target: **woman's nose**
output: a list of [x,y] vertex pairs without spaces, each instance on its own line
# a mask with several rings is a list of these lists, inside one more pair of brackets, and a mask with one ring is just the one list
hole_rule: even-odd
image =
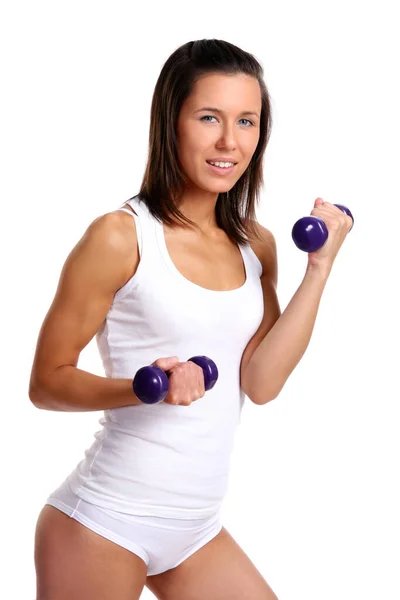
[[234,133],[233,128],[229,127],[225,127],[222,131],[220,137],[218,141],[218,146],[228,148],[233,151],[236,147],[236,139]]

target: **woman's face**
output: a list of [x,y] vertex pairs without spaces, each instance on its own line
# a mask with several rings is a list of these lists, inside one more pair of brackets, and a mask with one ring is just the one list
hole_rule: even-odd
[[[229,75],[217,73],[202,76],[195,84],[191,94],[183,104],[178,119],[179,160],[190,181],[197,187],[209,192],[220,193],[230,190],[246,170],[256,149],[260,133],[261,97],[260,87],[256,78],[242,74]],[[231,168],[214,167],[208,163],[211,161],[232,161],[236,164]]]

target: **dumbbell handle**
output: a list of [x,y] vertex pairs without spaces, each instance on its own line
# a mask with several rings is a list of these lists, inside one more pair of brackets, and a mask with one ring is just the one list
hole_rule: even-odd
[[[169,387],[169,374],[165,372],[159,367],[151,365],[140,368],[136,373],[132,383],[134,392],[141,402],[148,404],[154,404],[162,402],[168,393]],[[218,378],[218,370],[216,364],[209,358],[203,355],[193,357],[188,360],[197,364],[203,369],[205,390],[208,391],[214,386]]]
[[[304,217],[298,220],[293,227],[292,232],[292,238],[294,242],[299,249],[309,253],[317,251],[319,249],[325,244],[328,237],[328,230],[326,224],[321,218],[311,215],[310,216]],[[335,204],[335,205],[353,219],[353,224],[350,230],[351,230],[354,224],[354,219],[349,209],[343,205]]]

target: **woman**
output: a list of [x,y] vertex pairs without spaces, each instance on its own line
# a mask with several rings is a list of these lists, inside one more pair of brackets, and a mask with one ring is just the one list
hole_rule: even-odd
[[[162,600],[277,599],[272,589],[220,522],[221,505],[226,492],[231,451],[245,395],[257,405],[275,399],[309,343],[323,289],[337,253],[351,225],[351,219],[334,206],[317,198],[312,214],[324,219],[331,234],[325,246],[310,255],[304,280],[282,316],[276,294],[277,276],[276,244],[272,233],[255,221],[255,205],[262,183],[262,160],[271,129],[270,101],[259,62],[250,54],[222,40],[201,40],[183,45],[168,58],[157,81],[152,102],[148,161],[140,192],[121,207],[96,219],[69,255],[62,270],[56,295],[41,329],[31,374],[30,399],[40,409],[67,411],[105,410],[100,429],[84,458],[46,502],[38,518],[35,540],[35,561],[37,576],[37,600],[138,599],[145,585]],[[163,403],[143,404],[133,391],[132,380],[139,367],[154,364],[169,373],[169,391]],[[76,368],[81,351],[95,335],[107,377],[100,377]],[[188,358],[203,354],[215,361],[220,375],[214,387],[205,393],[203,370]]]

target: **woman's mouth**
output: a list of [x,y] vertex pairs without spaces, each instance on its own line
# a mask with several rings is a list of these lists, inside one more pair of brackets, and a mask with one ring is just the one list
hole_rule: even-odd
[[234,168],[235,168],[236,164],[231,162],[210,161],[206,161],[210,168],[212,172],[218,175],[227,175],[233,172]]

